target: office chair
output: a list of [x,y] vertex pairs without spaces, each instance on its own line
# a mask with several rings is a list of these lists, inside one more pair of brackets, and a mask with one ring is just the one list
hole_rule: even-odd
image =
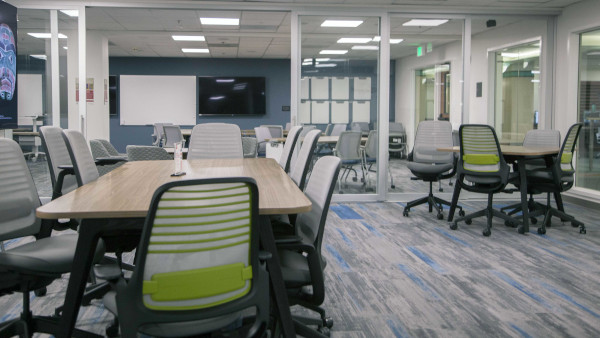
[[[31,337],[34,332],[39,332],[57,335],[59,318],[34,316],[30,309],[30,292],[35,290],[38,296],[43,294],[47,285],[60,278],[62,274],[70,272],[75,253],[78,234],[68,234],[52,237],[40,238],[39,232],[42,228],[42,223],[48,221],[38,219],[35,214],[36,210],[40,203],[37,191],[19,145],[11,139],[0,138],[0,208],[0,241],[12,238],[27,236],[36,236],[38,240],[12,248],[0,253],[0,296],[20,291],[23,295],[22,313],[20,317],[0,324],[0,337],[10,337],[15,335]],[[100,241],[95,252],[95,263],[104,255],[103,241]],[[83,331],[75,329],[75,336]],[[41,294],[36,291],[43,290]]]
[[368,135],[370,131],[369,123],[367,122],[352,122],[351,126],[351,130],[354,131],[359,131],[361,132],[363,136],[368,136]]
[[98,139],[96,140],[100,141],[105,148],[111,157],[126,157],[126,154],[124,153],[119,153],[115,147],[107,140],[103,139]]
[[[269,285],[265,262],[271,253],[259,252],[258,206],[259,196],[256,182],[250,178],[216,178],[170,182],[158,188],[153,197],[138,249],[138,262],[129,281],[124,280],[117,268],[109,277],[117,289],[104,297],[104,305],[117,317],[122,337],[135,337],[138,332],[152,336],[170,337],[195,336],[221,330],[239,321],[245,309],[256,308],[256,314],[250,323],[241,327],[239,336],[261,336],[265,331],[269,318]],[[106,332],[111,335],[118,333],[112,328]]]
[[294,317],[298,334],[306,336],[306,329],[298,323],[309,325],[317,325],[321,332],[324,327],[331,328],[333,324],[333,319],[327,317],[324,309],[319,306],[324,302],[325,288],[323,270],[326,265],[326,260],[321,254],[321,249],[327,216],[332,195],[339,174],[341,161],[337,156],[326,156],[319,159],[315,164],[310,178],[306,186],[305,194],[312,201],[312,207],[310,211],[298,215],[295,224],[295,237],[280,237],[276,239],[282,272],[291,305],[299,305],[319,313],[321,319]]
[[347,127],[347,125],[345,124],[334,124],[333,128],[330,134],[328,135],[333,136],[340,136],[343,131],[346,131]]
[[271,140],[269,139],[273,138],[268,127],[266,127],[260,126],[262,127],[256,127],[254,128],[255,132],[255,136],[257,140],[258,147],[257,149],[258,157],[265,157],[266,155],[266,145],[268,141],[266,140]]
[[[415,177],[410,179],[420,180],[429,183],[429,195],[407,203],[403,212],[403,216],[407,217],[411,208],[423,204],[427,204],[431,213],[434,208],[436,210],[438,219],[443,219],[443,205],[451,206],[450,202],[433,195],[433,183],[454,176],[456,159],[454,153],[436,151],[441,147],[453,147],[452,130],[452,126],[450,122],[446,121],[423,121],[418,124],[413,150],[408,157],[409,162],[406,165]],[[462,207],[458,206],[459,210],[459,215],[464,215]]]
[[317,129],[314,129],[308,132],[302,141],[302,144],[300,150],[292,168],[290,169],[289,176],[296,184],[300,189],[300,190],[304,190],[306,179],[312,160],[317,143],[319,138],[321,134],[321,131]]
[[326,136],[330,136],[333,128],[333,124],[329,123],[329,125],[328,123],[323,134]]
[[295,148],[300,134],[303,128],[302,126],[294,126],[289,132],[285,142],[279,162],[279,164],[284,170],[287,174],[290,170],[290,167],[293,151]]
[[[560,217],[562,221],[569,221],[573,227],[579,226],[581,234],[586,234],[586,229],[584,224],[565,212],[562,201],[561,193],[569,190],[574,184],[574,178],[575,170],[572,163],[577,142],[583,123],[578,123],[571,126],[568,131],[557,158],[550,167],[538,168],[527,171],[527,177],[528,187],[531,186],[534,192],[547,193],[547,202],[543,221],[541,227],[537,230],[539,234],[544,234],[552,216]],[[553,208],[550,203],[550,193],[554,194],[556,200],[557,208]]]
[[243,158],[243,150],[240,127],[234,124],[218,123],[197,124],[193,129],[191,134],[187,160],[209,158]]
[[390,155],[396,154],[400,158],[404,158],[407,151],[406,142],[406,133],[404,127],[402,123],[390,122],[389,125],[389,149]]
[[126,162],[126,159],[121,157],[117,157],[121,160],[113,164],[105,164],[101,161],[98,161],[100,159],[104,159],[106,160],[113,157],[105,147],[103,143],[97,139],[95,140],[90,140],[89,142],[92,155],[95,161],[97,161],[97,167],[100,176],[102,176],[122,165]]
[[[371,130],[368,135],[368,137],[364,147],[361,148],[362,153],[363,157],[363,161],[364,169],[366,173],[367,179],[368,182],[368,176],[369,172],[378,172],[372,168],[375,163],[376,165],[378,154],[378,139],[377,130]],[[391,184],[391,188],[394,189],[395,187],[393,178],[390,167],[388,164],[388,174],[390,178]]]
[[292,126],[291,122],[287,122],[285,125],[284,131],[285,129],[285,131],[289,131],[292,127]]
[[[361,165],[362,170],[362,164],[361,143],[362,133],[357,131],[343,131],[340,135],[333,151],[333,154],[341,159],[342,174],[339,177],[340,189],[340,193],[342,193],[341,189],[342,187],[342,181],[346,181],[351,171],[355,173],[353,179],[355,183],[358,179],[357,171],[353,167],[356,165]],[[364,171],[361,170],[362,174],[362,178],[361,183],[365,181]]]
[[153,127],[154,131],[152,135],[151,135],[153,139],[152,145],[157,146],[162,146],[164,142],[164,131],[163,126],[166,125],[172,125],[172,123],[154,123]]
[[260,127],[265,127],[269,129],[269,132],[272,138],[279,138],[283,137],[283,127],[280,125],[260,125]]
[[300,134],[300,138],[302,139],[309,132],[314,129],[317,129],[315,125],[309,125],[305,124],[304,126],[303,124],[303,128]]
[[243,157],[246,158],[253,158],[257,157],[258,143],[256,138],[254,137],[242,137]]
[[[528,131],[525,136],[523,143],[523,146],[530,147],[560,147],[560,131],[556,130],[546,130],[534,129]],[[536,217],[546,213],[546,205],[535,201],[533,197],[535,191],[532,186],[528,185],[528,192],[530,196],[528,203],[530,222],[533,224],[537,223]],[[539,158],[531,159],[526,162],[526,170],[532,170],[538,168],[546,168],[547,166],[545,159]],[[522,211],[521,204],[520,202],[499,209],[503,212],[510,210],[507,214],[511,216]],[[516,182],[515,186],[519,187],[518,183]]]
[[149,146],[131,145],[127,145],[126,150],[127,156],[129,161],[139,161],[162,160],[173,160],[173,156],[170,155],[164,148],[156,146]]
[[174,144],[180,142],[185,142],[185,140],[181,132],[180,126],[178,125],[163,125],[164,135],[164,143],[163,147],[170,148],[175,148]]
[[490,236],[493,216],[498,217],[510,222],[515,222],[511,217],[493,208],[493,195],[503,191],[508,182],[515,181],[518,177],[518,173],[512,173],[502,154],[494,128],[487,125],[468,124],[460,126],[459,132],[460,142],[460,155],[458,161],[455,187],[452,204],[456,206],[461,189],[473,192],[488,194],[488,203],[485,209],[460,217],[450,224],[450,229],[457,230],[457,223],[463,221],[467,224],[471,224],[473,218],[484,216],[487,218],[487,225],[483,232],[483,236]]

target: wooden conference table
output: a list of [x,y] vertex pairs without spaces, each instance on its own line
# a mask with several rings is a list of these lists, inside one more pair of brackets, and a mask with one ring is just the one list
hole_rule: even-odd
[[[339,136],[320,136],[317,142],[320,143],[330,144],[334,144],[338,142]],[[273,142],[284,143],[286,140],[285,136],[281,138],[277,138],[267,139],[265,140],[269,142]],[[361,137],[361,143],[366,143],[367,139],[367,137]]]
[[[560,149],[555,147],[528,147],[513,145],[501,145],[502,154],[507,163],[516,163],[518,168],[520,183],[520,191],[522,214],[521,226],[518,227],[518,232],[522,234],[529,232],[529,215],[527,195],[526,169],[525,164],[526,160],[536,158],[547,158],[546,163],[549,163],[550,158],[557,155]],[[460,146],[453,146],[455,147],[440,148],[436,149],[439,151],[450,152],[460,152]],[[448,222],[452,221],[456,205],[451,205],[448,216]],[[455,190],[457,189],[458,185],[456,185]]]
[[245,176],[255,178],[259,192],[260,238],[264,249],[272,253],[273,257],[268,263],[269,272],[273,293],[286,338],[295,335],[287,297],[268,215],[277,214],[296,214],[311,210],[311,202],[274,160],[262,158],[246,158],[244,159],[217,159],[184,161],[182,168],[188,174],[178,177],[169,176],[174,172],[174,161],[141,161],[129,162],[94,181],[75,190],[38,208],[36,213],[38,217],[46,219],[71,218],[82,219],[79,229],[79,237],[74,261],[69,281],[59,328],[58,337],[71,337],[92,263],[93,253],[102,234],[107,231],[124,230],[124,224],[144,224],[140,222],[108,222],[109,219],[142,219],[146,217],[153,194],[160,185],[172,181],[200,178]]

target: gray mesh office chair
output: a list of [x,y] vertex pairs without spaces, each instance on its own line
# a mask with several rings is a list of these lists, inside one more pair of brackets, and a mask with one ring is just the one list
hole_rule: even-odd
[[117,157],[126,157],[126,154],[124,153],[119,153],[115,147],[107,140],[103,139],[98,139],[96,140],[100,141],[107,151],[108,152],[110,156]]
[[158,188],[153,197],[138,250],[138,261],[130,280],[125,280],[117,269],[112,278],[117,289],[104,297],[105,306],[118,317],[122,337],[136,337],[138,332],[152,336],[171,337],[196,336],[228,328],[238,331],[233,324],[241,322],[242,310],[252,308],[256,310],[251,322],[240,327],[236,337],[262,336],[269,320],[269,285],[265,262],[269,255],[259,252],[258,208],[259,202],[258,188],[252,178],[215,178],[217,179],[189,180],[168,183]]
[[193,128],[188,149],[188,160],[208,158],[243,158],[243,150],[241,138],[241,132],[239,126],[234,124],[218,123],[206,123],[197,125]]
[[[586,233],[586,228],[584,224],[573,216],[566,213],[563,206],[561,193],[569,190],[574,185],[575,177],[575,169],[573,165],[573,159],[576,148],[578,138],[583,125],[582,123],[577,123],[570,127],[557,157],[549,167],[538,168],[527,171],[528,190],[530,185],[535,193],[547,193],[547,201],[544,218],[541,227],[537,230],[539,234],[544,234],[552,216],[557,216],[563,221],[569,221],[573,227],[579,227],[581,235]],[[557,208],[553,208],[550,203],[550,193],[554,193]]]
[[287,122],[285,125],[285,126],[284,130],[287,131],[289,131],[290,130],[292,126],[291,122]]
[[300,134],[300,138],[302,139],[309,132],[314,129],[317,129],[316,126],[312,125],[303,125],[303,128]]
[[347,127],[347,125],[345,124],[334,124],[333,128],[330,134],[330,136],[340,136],[343,131],[346,131]]
[[[295,224],[295,237],[278,240],[278,247],[283,276],[291,305],[297,304],[320,313],[320,319],[295,317],[299,322],[310,325],[317,325],[319,329],[323,327],[332,328],[333,320],[327,317],[324,309],[319,306],[324,302],[325,290],[323,270],[327,262],[321,254],[324,232],[329,206],[340,170],[340,158],[332,156],[326,156],[319,159],[315,164],[305,190],[305,194],[312,201],[312,207],[310,211],[298,215]],[[304,326],[295,325],[299,335],[310,336]],[[307,286],[311,286],[310,290]]]
[[342,174],[339,176],[340,188],[341,193],[342,181],[346,181],[351,171],[354,172],[353,181],[357,182],[357,172],[354,166],[359,165],[361,166],[362,180],[363,184],[365,180],[364,173],[362,169],[362,164],[361,143],[362,133],[357,131],[343,131],[340,135],[333,152],[335,156],[339,157],[341,160]]
[[[5,337],[20,336],[31,337],[35,331],[57,336],[59,318],[33,316],[30,309],[30,292],[36,290],[45,290],[46,286],[70,271],[74,257],[78,237],[77,233],[44,238],[0,252],[0,295],[18,292],[23,293],[22,313],[19,318],[0,323],[0,336]],[[42,221],[35,216],[36,209],[40,204],[38,195],[29,170],[19,145],[10,139],[0,138],[0,198],[0,241],[12,238],[31,235],[39,237],[39,232],[42,228]],[[103,244],[100,240],[94,258],[96,263],[103,255]],[[74,335],[81,334],[81,330],[76,329]]]
[[404,158],[407,152],[406,141],[406,133],[404,127],[402,123],[390,122],[389,125],[389,149],[390,155],[396,155],[401,158]]
[[363,136],[368,136],[368,135],[370,131],[369,123],[367,122],[352,122],[351,126],[351,130],[354,131],[359,131],[361,132]]
[[290,168],[293,151],[295,148],[300,134],[303,128],[302,126],[294,126],[289,132],[285,142],[279,162],[279,165],[283,168],[285,172],[289,172]]
[[[455,172],[455,155],[451,152],[443,152],[437,151],[438,147],[453,147],[452,130],[452,126],[450,122],[446,121],[423,121],[418,124],[413,150],[409,155],[409,161],[406,165],[416,179],[429,183],[429,195],[424,197],[407,203],[402,214],[407,217],[411,208],[423,204],[427,204],[431,213],[434,207],[436,209],[438,219],[443,219],[443,205],[451,206],[450,202],[433,195],[433,183],[454,176]],[[459,210],[459,215],[464,215],[462,207],[458,206]]]
[[317,130],[312,130],[306,135],[302,141],[302,145],[294,164],[289,173],[290,178],[296,183],[301,190],[304,190],[304,187],[309,169],[312,162],[312,158],[319,138],[321,134],[321,130],[315,129]]
[[253,158],[257,157],[258,143],[256,138],[254,137],[242,137],[243,157],[246,158]]
[[166,125],[170,125],[173,123],[154,123],[153,127],[154,131],[152,135],[153,139],[152,145],[157,146],[161,146],[164,142],[164,131],[163,126]]
[[330,136],[333,128],[333,124],[329,123],[331,124],[327,124],[326,128],[323,134],[326,136]]
[[[124,159],[113,164],[105,164],[101,161],[98,162],[98,159],[102,159],[109,160],[112,156],[106,148],[101,140],[95,139],[97,140],[90,140],[89,143],[93,158],[97,161],[97,168],[100,175],[102,176],[122,165],[126,162],[124,158],[121,159]],[[120,159],[122,158],[118,157]]]
[[[371,168],[377,163],[378,151],[378,139],[377,130],[371,130],[368,135],[364,148],[362,148],[364,169],[367,177],[368,178],[369,172],[375,172],[377,171]],[[395,189],[394,181],[391,170],[388,164],[388,174],[390,178],[390,185],[392,189]],[[368,179],[366,181],[368,184]]]
[[147,146],[131,145],[127,145],[126,150],[127,156],[129,161],[138,161],[161,160],[172,160],[173,158],[165,149],[157,146]]
[[260,126],[262,127],[256,127],[254,128],[255,132],[255,136],[257,140],[258,147],[257,152],[259,157],[265,157],[266,155],[266,145],[268,141],[266,140],[273,138],[268,127]]
[[169,148],[173,148],[175,143],[182,142],[186,141],[185,140],[181,132],[180,126],[178,125],[163,125],[164,134],[165,142],[164,140],[164,145],[163,147]]
[[77,181],[72,166],[71,160],[64,140],[62,134],[62,129],[58,127],[44,126],[39,130],[42,143],[46,151],[51,181],[53,188],[53,199],[63,195],[77,188]]
[[[534,129],[528,131],[525,136],[523,143],[523,146],[528,147],[560,147],[560,131],[556,130],[548,130]],[[534,192],[528,184],[528,191],[530,198],[528,203],[530,220],[532,224],[538,223],[536,217],[540,215],[544,215],[546,211],[546,205],[535,201],[533,197]],[[547,164],[545,160],[541,158],[537,158],[526,161],[526,170],[530,170],[547,167]],[[520,202],[518,203],[501,208],[502,213],[510,210],[507,215],[514,215],[522,210]]]

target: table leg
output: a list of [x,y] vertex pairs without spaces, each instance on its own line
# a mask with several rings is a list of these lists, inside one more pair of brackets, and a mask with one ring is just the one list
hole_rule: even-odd
[[527,188],[526,171],[526,167],[525,160],[518,159],[517,164],[519,169],[520,187],[521,204],[522,212],[522,225],[518,227],[518,232],[522,234],[529,232],[529,216],[528,203]]
[[98,229],[105,220],[89,219],[84,219],[81,224],[75,254],[76,259],[74,259],[67,289],[58,331],[57,337],[62,338],[67,338],[72,337],[73,330],[77,319],[78,314],[90,269],[92,265],[94,255],[99,237]]
[[285,337],[295,337],[294,326],[290,310],[290,306],[288,300],[277,251],[269,217],[265,215],[260,215],[260,228],[261,244],[264,249],[272,254],[272,258],[267,261],[267,268],[269,272],[269,276],[272,290],[278,316],[282,326],[283,332]]
[[452,200],[447,219],[448,222],[452,222],[455,210],[457,205],[460,192],[461,188],[457,177],[455,180],[454,186],[455,184]]

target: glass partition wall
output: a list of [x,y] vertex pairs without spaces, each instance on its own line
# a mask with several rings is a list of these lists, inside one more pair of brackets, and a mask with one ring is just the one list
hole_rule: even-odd
[[583,127],[581,131],[578,144],[576,186],[589,189],[600,190],[600,29],[580,34],[579,67],[579,89],[578,112],[578,121],[583,123]]
[[[307,127],[314,126],[325,133],[317,147],[317,156],[336,155],[342,159],[342,168],[338,187],[334,192],[346,194],[362,194],[376,192],[377,182],[377,137],[379,64],[380,34],[380,17],[362,17],[312,16],[299,16],[301,68],[300,75],[300,100],[297,116],[298,123]],[[352,130],[356,133],[344,133]]]

